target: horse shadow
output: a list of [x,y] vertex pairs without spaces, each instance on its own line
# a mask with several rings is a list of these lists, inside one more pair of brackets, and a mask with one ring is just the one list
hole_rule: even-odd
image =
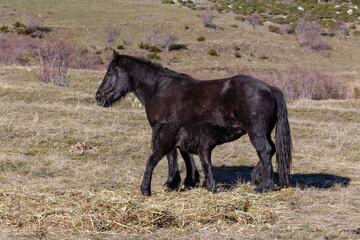
[[[317,173],[303,174],[297,173],[291,175],[291,183],[292,187],[303,189],[309,188],[328,189],[334,187],[335,185],[339,185],[342,187],[347,187],[352,179],[349,178],[331,174]],[[251,173],[254,167],[244,166],[221,166],[219,167],[213,167],[214,180],[223,188],[228,189],[235,187],[238,182],[251,182]],[[274,172],[274,183],[278,185],[279,183],[279,178],[278,173]]]

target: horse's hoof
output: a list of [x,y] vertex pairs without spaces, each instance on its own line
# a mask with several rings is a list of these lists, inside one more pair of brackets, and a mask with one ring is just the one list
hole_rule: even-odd
[[177,191],[178,187],[179,189],[179,184],[175,184],[167,182],[162,186],[166,189],[164,190],[169,192],[173,191]]
[[184,181],[184,188],[187,189],[191,189],[196,187],[197,185],[198,184],[191,179],[186,178]]
[[151,194],[151,193],[150,189],[148,189],[141,187],[141,191],[144,196],[150,196]]

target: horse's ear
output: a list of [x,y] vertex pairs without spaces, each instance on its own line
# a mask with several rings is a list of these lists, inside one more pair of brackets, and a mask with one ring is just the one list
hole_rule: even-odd
[[118,55],[119,57],[119,53],[114,50],[113,53],[113,59],[116,59],[117,57]]

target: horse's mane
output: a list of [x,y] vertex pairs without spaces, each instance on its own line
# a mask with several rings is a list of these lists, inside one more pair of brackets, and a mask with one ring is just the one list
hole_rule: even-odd
[[153,62],[147,59],[141,58],[143,57],[138,57],[126,55],[122,55],[122,57],[125,57],[129,59],[134,62],[144,65],[145,65],[152,69],[156,71],[160,74],[164,76],[166,76],[178,78],[188,78],[186,79],[192,78],[190,75],[182,73],[177,73],[179,72],[174,71],[162,66],[161,64]]

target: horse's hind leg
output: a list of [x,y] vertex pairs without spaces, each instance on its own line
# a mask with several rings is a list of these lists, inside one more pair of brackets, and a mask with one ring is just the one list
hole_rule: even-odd
[[166,155],[168,162],[168,176],[167,180],[164,185],[165,188],[170,191],[176,190],[179,188],[181,181],[180,175],[178,167],[177,158],[177,152],[175,147],[171,152]]
[[185,189],[190,189],[195,187],[199,184],[200,180],[200,176],[193,159],[192,155],[186,152],[182,151],[180,151],[181,155],[185,162],[186,168],[186,179],[185,177],[184,185]]
[[251,175],[251,184],[255,186],[259,185],[259,184],[261,181],[261,173],[262,165],[262,161],[259,161],[255,168],[252,170]]
[[249,134],[251,142],[255,148],[260,159],[260,163],[254,168],[252,175],[256,178],[251,180],[254,184],[258,183],[254,190],[257,192],[265,192],[272,191],[274,186],[273,175],[273,168],[271,163],[271,159],[275,152],[275,146],[271,139],[270,135],[268,136],[252,136]]

